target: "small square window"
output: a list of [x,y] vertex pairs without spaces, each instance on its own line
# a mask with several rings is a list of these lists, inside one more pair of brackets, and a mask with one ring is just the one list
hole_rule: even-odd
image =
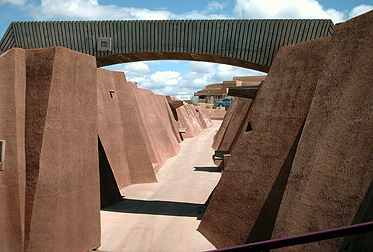
[[109,37],[100,37],[102,38],[98,38],[98,46],[97,50],[100,51],[111,51],[111,38]]

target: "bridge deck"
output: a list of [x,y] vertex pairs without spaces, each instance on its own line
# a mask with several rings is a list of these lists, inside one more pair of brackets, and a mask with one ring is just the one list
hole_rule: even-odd
[[12,22],[0,42],[0,53],[15,47],[30,49],[61,46],[97,57],[98,66],[146,60],[171,59],[205,61],[224,63],[268,72],[276,53],[280,47],[331,35],[335,26],[331,20],[283,20],[189,20],[133,21],[60,21]]

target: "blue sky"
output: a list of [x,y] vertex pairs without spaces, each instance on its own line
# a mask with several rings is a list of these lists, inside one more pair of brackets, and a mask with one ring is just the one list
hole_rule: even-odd
[[[373,9],[373,4],[371,0],[265,0],[192,0],[185,1],[181,0],[127,0],[121,1],[103,0],[0,0],[0,36],[2,37],[11,21],[69,20],[96,20],[115,19],[119,20],[136,19],[223,19],[292,18],[323,18],[332,19],[334,23],[342,22]],[[195,92],[208,84],[221,82],[225,80],[231,80],[233,76],[252,75],[262,75],[262,73],[247,69],[239,68],[226,65],[201,62],[169,61],[152,61],[117,65],[108,67],[108,69],[125,72],[128,80],[138,82],[139,87],[148,88],[156,93],[173,95],[182,98],[187,98]]]

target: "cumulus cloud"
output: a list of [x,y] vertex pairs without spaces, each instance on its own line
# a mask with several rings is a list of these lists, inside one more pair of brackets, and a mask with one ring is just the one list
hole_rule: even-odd
[[349,14],[349,18],[352,18],[367,12],[373,10],[373,5],[367,5],[361,4],[363,5],[360,5],[352,9]]
[[215,2],[210,2],[207,6],[206,10],[207,12],[211,12],[224,9],[226,5],[226,3],[222,3],[214,1]]
[[[129,63],[108,67],[111,70],[122,71],[126,73],[127,80],[133,82],[137,82],[140,88],[146,88],[151,90],[155,93],[175,96],[181,99],[189,99],[197,91],[204,88],[207,84],[220,83],[226,80],[232,80],[233,76],[264,75],[264,73],[252,70],[220,64],[201,62],[195,62],[179,63],[182,64],[186,64],[192,69],[184,75],[177,71],[155,71],[151,69],[151,63],[137,62],[134,63]],[[141,72],[143,68],[147,72]]]
[[334,9],[325,9],[318,1],[314,0],[237,0],[233,11],[241,17],[248,18],[256,18],[254,19],[263,18],[271,19],[282,18],[299,18],[322,19],[332,19],[336,23],[340,22],[345,20],[345,14],[341,12]]
[[[29,4],[27,10],[36,20],[61,19],[76,19],[95,20],[100,19],[113,20],[117,19],[136,20],[155,20],[178,19],[205,19],[228,18],[222,14],[212,13],[222,10],[226,5],[218,2],[212,2],[206,6],[205,10],[198,11],[196,10],[180,14],[176,14],[165,9],[161,9],[151,10],[146,8],[122,7],[115,5],[102,5],[96,0],[41,0],[41,5]],[[2,2],[13,2],[13,0],[0,0]],[[15,2],[26,2],[26,0],[15,0]]]
[[170,19],[173,14],[166,10],[151,10],[144,8],[122,7],[114,5],[100,5],[97,0],[41,0],[41,5],[29,5],[29,11],[34,18],[41,20],[61,18],[66,19],[85,19],[89,20],[100,19],[140,19],[144,20],[157,19],[159,20]]

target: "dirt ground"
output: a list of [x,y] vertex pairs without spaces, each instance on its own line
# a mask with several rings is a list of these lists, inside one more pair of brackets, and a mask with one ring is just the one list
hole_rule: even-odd
[[168,159],[157,174],[158,183],[137,184],[126,187],[121,190],[123,201],[101,210],[101,244],[100,251],[138,251],[145,252],[168,251],[172,252],[185,251],[202,251],[214,249],[213,245],[196,230],[199,224],[204,209],[203,205],[219,180],[221,175],[218,168],[213,164],[212,157],[214,151],[211,146],[213,138],[222,121],[213,121],[213,126],[205,130],[196,137],[187,139],[181,143],[181,149],[177,156]]

